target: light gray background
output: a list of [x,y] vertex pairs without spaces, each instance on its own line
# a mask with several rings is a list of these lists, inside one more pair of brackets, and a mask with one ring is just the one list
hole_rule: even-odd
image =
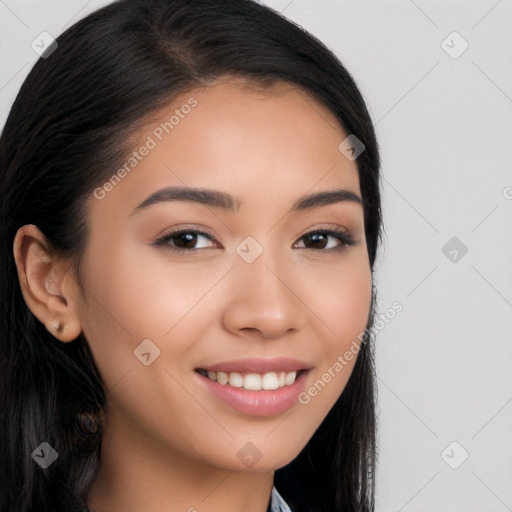
[[[319,37],[339,56],[361,88],[377,128],[383,163],[383,203],[386,234],[378,262],[379,312],[383,313],[397,300],[404,308],[380,330],[377,340],[377,362],[379,393],[380,451],[377,478],[377,511],[382,512],[434,511],[495,512],[512,511],[512,289],[512,0],[453,1],[413,0],[382,1],[270,0],[265,2]],[[37,57],[30,44],[44,30],[56,37],[78,19],[111,2],[91,0],[0,0],[0,120],[2,127],[18,89]],[[464,53],[453,58],[464,46],[455,31],[470,45]],[[456,246],[441,250],[452,237],[459,238]],[[468,249],[462,256],[461,243]]]

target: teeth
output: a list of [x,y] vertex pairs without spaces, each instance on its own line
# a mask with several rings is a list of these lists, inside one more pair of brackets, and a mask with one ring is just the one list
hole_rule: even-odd
[[285,375],[285,385],[290,385],[294,383],[296,378],[296,372],[294,371],[292,372],[290,372]]
[[236,387],[243,387],[244,383],[244,377],[239,373],[233,372],[229,374],[229,385]]
[[[221,384],[227,384],[229,380],[228,374],[224,372],[217,372],[217,379],[215,380]],[[214,371],[213,373],[215,373]]]
[[273,372],[269,372],[269,373],[264,374],[262,380],[262,388],[266,390],[273,390],[278,389],[279,386],[277,374]]
[[232,372],[228,373],[220,371],[216,372],[200,370],[201,374],[206,376],[210,379],[224,385],[228,384],[234,387],[242,388],[249,390],[275,390],[294,383],[297,376],[297,371],[287,372],[269,372],[264,374],[250,373],[244,375],[238,372]]

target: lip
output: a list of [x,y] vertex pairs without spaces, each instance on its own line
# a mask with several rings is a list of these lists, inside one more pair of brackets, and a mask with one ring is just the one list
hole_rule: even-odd
[[222,400],[236,410],[247,415],[260,416],[269,416],[279,414],[285,412],[298,402],[298,395],[305,390],[309,370],[304,370],[297,377],[293,384],[274,390],[264,390],[256,391],[239,388],[225,384],[220,384],[195,371],[194,373],[200,381],[201,385],[205,386],[206,390]]
[[283,371],[287,372],[303,370],[310,370],[312,366],[301,360],[288,357],[274,357],[272,358],[246,358],[221,362],[211,365],[202,366],[197,368],[216,372],[220,371],[228,373],[233,372],[246,373],[251,372],[258,373],[262,373]]

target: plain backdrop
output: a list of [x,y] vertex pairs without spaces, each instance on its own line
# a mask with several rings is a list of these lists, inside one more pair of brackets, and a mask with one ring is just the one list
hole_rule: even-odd
[[[512,212],[512,0],[453,1],[413,0],[336,1],[332,0],[270,0],[265,2],[314,34],[335,52],[359,84],[377,128],[382,157],[385,239],[378,258],[377,275],[379,312],[383,314],[397,301],[404,307],[393,319],[381,323],[376,342],[379,413],[379,462],[377,476],[377,511],[382,512],[499,512],[512,511]],[[96,0],[0,0],[0,123],[2,127],[19,88],[37,57],[30,44],[45,30],[55,37],[77,20],[109,2]]]

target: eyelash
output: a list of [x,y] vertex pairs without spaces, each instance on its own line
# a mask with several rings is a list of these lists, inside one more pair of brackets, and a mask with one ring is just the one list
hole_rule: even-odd
[[[215,241],[214,237],[210,234],[201,230],[189,229],[181,229],[167,234],[154,241],[151,245],[154,246],[160,247],[178,254],[193,253],[202,250],[197,248],[187,249],[175,247],[169,244],[170,240],[182,234],[191,233],[203,236],[211,241]],[[342,243],[333,248],[325,249],[309,249],[315,251],[326,252],[330,251],[339,252],[343,251],[348,246],[353,246],[357,244],[349,233],[340,229],[318,229],[307,232],[298,239],[300,240],[310,235],[319,233],[337,238]],[[300,248],[304,250],[308,248]]]

